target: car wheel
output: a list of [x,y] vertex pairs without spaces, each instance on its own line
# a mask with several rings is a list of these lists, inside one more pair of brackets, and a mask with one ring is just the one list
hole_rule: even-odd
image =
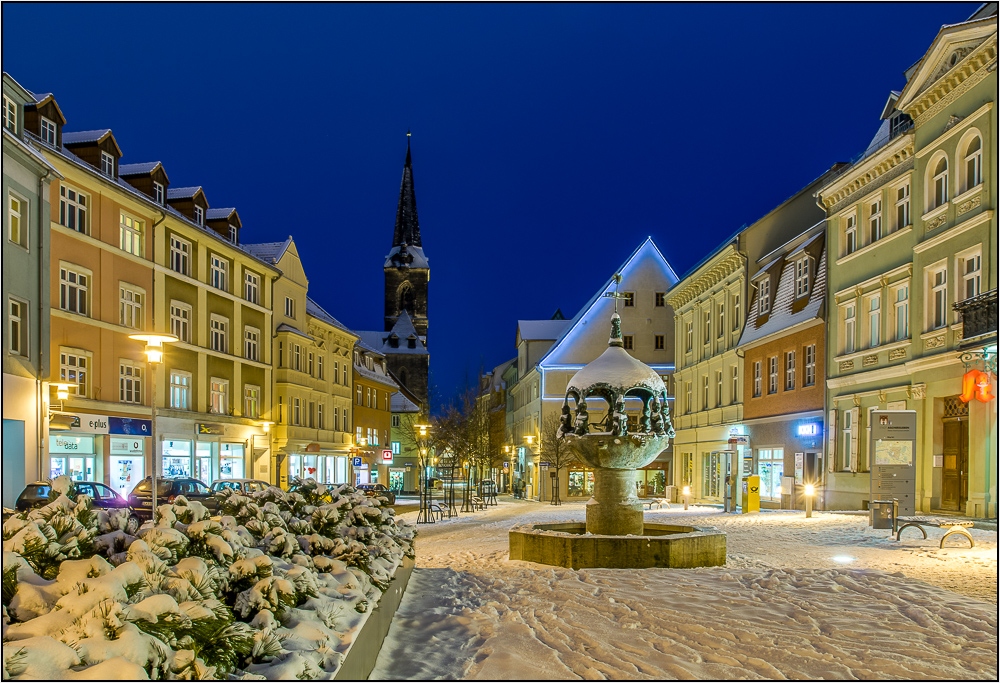
[[135,535],[142,523],[142,522],[135,514],[131,514],[128,519],[125,529],[125,532],[130,535]]

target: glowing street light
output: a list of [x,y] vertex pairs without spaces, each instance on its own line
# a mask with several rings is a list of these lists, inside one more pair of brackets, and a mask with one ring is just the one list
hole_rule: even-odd
[[690,486],[684,486],[682,491],[684,510],[688,510],[688,504],[690,493]]
[[812,504],[815,493],[815,488],[813,484],[806,484],[804,488],[805,502],[805,518],[811,518],[812,514]]
[[426,424],[414,424],[413,426],[417,431],[416,436],[418,451],[420,458],[420,509],[418,514],[417,523],[433,523],[434,521],[431,511],[432,496],[428,484],[428,468],[429,464],[428,451],[428,439],[431,426]]
[[166,334],[139,334],[129,335],[129,339],[145,342],[144,352],[146,356],[151,388],[151,427],[152,449],[151,488],[151,519],[155,522],[155,517],[157,505],[157,477],[159,454],[156,432],[156,371],[154,366],[162,362],[163,358],[163,344],[180,341],[177,336]]
[[64,383],[56,384],[57,390],[57,399],[61,402],[67,401],[69,394],[69,385]]

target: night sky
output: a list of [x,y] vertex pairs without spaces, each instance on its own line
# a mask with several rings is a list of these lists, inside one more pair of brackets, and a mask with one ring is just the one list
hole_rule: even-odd
[[310,279],[310,294],[344,323],[357,329],[382,329],[383,263],[391,241],[408,128],[412,130],[414,180],[424,246],[432,267],[429,339],[437,404],[448,400],[479,374],[513,356],[517,319],[548,318],[558,308],[571,318],[648,234],[682,274],[742,225],[752,222],[838,162],[856,157],[874,136],[889,91],[904,86],[903,71],[922,57],[942,24],[964,21],[979,4],[891,3],[732,5],[338,4],[7,4],[3,3],[3,68],[30,91],[54,93],[73,131],[111,127],[124,153],[122,163],[162,160],[173,186],[201,185],[214,207],[236,206],[242,219],[244,243],[295,238]]

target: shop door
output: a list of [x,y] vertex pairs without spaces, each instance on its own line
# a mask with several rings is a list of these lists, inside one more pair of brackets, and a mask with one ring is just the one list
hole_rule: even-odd
[[945,510],[964,511],[968,493],[968,422],[960,419],[948,419],[943,422],[943,462],[941,507]]

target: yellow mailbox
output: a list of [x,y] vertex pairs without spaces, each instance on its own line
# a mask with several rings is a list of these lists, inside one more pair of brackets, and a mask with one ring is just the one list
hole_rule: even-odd
[[751,475],[742,478],[742,490],[743,496],[742,513],[754,513],[760,511],[760,477],[757,475]]

